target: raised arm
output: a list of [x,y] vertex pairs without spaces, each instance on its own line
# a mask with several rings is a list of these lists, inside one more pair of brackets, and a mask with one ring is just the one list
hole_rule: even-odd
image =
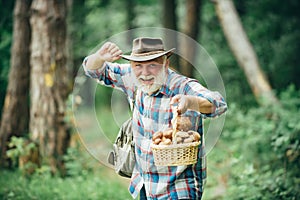
[[117,60],[121,58],[122,51],[121,51],[117,45],[111,42],[106,42],[105,44],[101,46],[101,47],[98,51],[93,54],[91,54],[88,58],[86,62],[85,67],[90,70],[93,70],[101,68],[106,61],[108,62],[112,62]]

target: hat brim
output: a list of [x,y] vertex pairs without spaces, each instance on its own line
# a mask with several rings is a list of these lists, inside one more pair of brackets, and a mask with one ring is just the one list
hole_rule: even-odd
[[172,55],[172,51],[176,50],[174,49],[176,48],[174,48],[170,49],[170,50],[155,54],[149,55],[137,55],[139,56],[133,55],[121,55],[122,58],[127,60],[132,61],[140,62],[152,60],[154,59],[162,56],[168,54],[168,56]]

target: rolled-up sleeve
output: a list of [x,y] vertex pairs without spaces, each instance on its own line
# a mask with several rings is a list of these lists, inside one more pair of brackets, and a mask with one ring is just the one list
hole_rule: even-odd
[[89,57],[86,57],[83,62],[82,65],[82,66],[84,70],[86,75],[91,78],[98,79],[99,79],[99,78],[104,71],[105,69],[105,63],[97,69],[91,70],[86,67],[87,59],[88,61]]
[[93,78],[97,80],[100,84],[105,85],[110,87],[122,89],[124,92],[128,86],[128,80],[125,79],[129,77],[131,73],[131,69],[129,64],[123,64],[106,62],[102,65],[104,66],[99,67],[99,69],[91,70],[86,67],[86,63],[88,59],[88,57],[86,57],[83,62],[82,65],[86,75],[91,78]]
[[199,82],[195,81],[190,81],[186,86],[186,94],[193,95],[205,98],[215,106],[215,108],[214,112],[210,113],[201,113],[202,117],[205,118],[210,117],[212,118],[217,117],[227,111],[227,104],[224,98],[219,92],[213,91],[210,90],[201,85]]

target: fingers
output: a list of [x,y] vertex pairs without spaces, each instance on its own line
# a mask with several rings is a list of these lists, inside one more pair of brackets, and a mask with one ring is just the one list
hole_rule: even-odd
[[188,108],[187,107],[187,98],[186,100],[185,96],[182,95],[178,104],[178,114],[182,114],[186,112]]
[[186,112],[188,108],[186,107],[188,107],[187,104],[188,103],[186,97],[185,99],[185,95],[175,95],[171,100],[170,105],[174,105],[173,106],[177,104],[177,110],[178,114],[181,114]]
[[170,104],[170,105],[174,105],[178,104],[180,100],[182,95],[174,95],[176,96],[172,97]]
[[100,52],[104,52],[102,53],[107,52],[108,52],[109,48],[113,45],[112,44],[111,42],[106,42],[105,44],[101,46],[100,51]]
[[104,60],[110,61],[114,61],[121,58],[121,56],[123,53],[116,44],[115,44],[111,42],[107,42],[100,48],[99,53],[99,54],[103,59],[104,57]]
[[109,42],[107,42],[103,47],[104,51],[107,53],[109,53],[113,55],[117,55],[118,51],[119,53],[123,53],[122,52],[116,44]]
[[108,52],[113,56],[116,57],[121,55],[122,53],[122,52],[117,45],[113,44],[108,48]]

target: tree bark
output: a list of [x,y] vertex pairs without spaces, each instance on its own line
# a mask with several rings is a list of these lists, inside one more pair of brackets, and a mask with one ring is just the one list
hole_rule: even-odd
[[243,28],[233,2],[230,0],[214,0],[215,8],[221,25],[230,48],[238,63],[244,72],[247,78],[249,84],[256,99],[259,104],[263,105],[267,105],[278,102],[277,98],[272,91],[272,89],[259,64],[256,54]]
[[[163,5],[163,14],[162,18],[163,22],[163,26],[168,29],[170,29],[176,31],[177,29],[177,22],[176,9],[177,5],[176,4],[176,0],[164,0],[162,1]],[[165,38],[165,44],[170,48],[178,48],[178,43],[177,39],[176,34],[171,34],[173,35],[166,35]],[[179,59],[177,55],[173,55],[170,60],[172,68],[179,70]]]
[[127,16],[126,23],[127,29],[131,31],[128,32],[127,39],[127,43],[131,45],[134,38],[133,30],[131,30],[135,28],[134,23],[133,24],[136,15],[134,10],[136,2],[134,1],[136,0],[126,0],[125,3],[125,7],[129,9],[126,9],[126,18]]
[[[200,30],[199,32],[200,27],[199,26],[201,5],[202,1],[200,0],[187,0],[186,3],[186,20],[183,32],[188,36],[197,41],[199,34]],[[182,52],[185,57],[190,61],[194,61],[196,53],[195,50],[194,45],[188,43],[188,41],[181,41],[183,42],[182,47]],[[194,68],[187,60],[181,59],[180,66],[180,71],[185,75],[191,77],[193,77],[193,71]]]
[[29,115],[29,103],[28,99],[29,93],[30,61],[29,59],[30,55],[30,50],[29,50],[31,35],[29,20],[29,11],[31,0],[18,0],[15,2],[14,13],[13,38],[13,42],[11,52],[11,63],[8,86],[6,94],[2,116],[0,132],[1,162],[1,166],[7,166],[7,157],[6,159],[7,144],[12,136],[23,136],[28,133]]
[[49,164],[53,173],[59,170],[64,173],[63,156],[67,149],[70,136],[68,125],[65,120],[66,114],[66,103],[67,97],[71,88],[67,71],[67,57],[66,38],[67,34],[66,25],[66,20],[67,12],[65,0],[58,1],[54,0],[33,0],[32,5],[32,16],[30,20],[32,29],[31,58],[32,71],[31,72],[31,103],[30,118],[31,116],[30,126],[31,138],[35,141],[39,143],[39,148],[43,159],[43,163]]

